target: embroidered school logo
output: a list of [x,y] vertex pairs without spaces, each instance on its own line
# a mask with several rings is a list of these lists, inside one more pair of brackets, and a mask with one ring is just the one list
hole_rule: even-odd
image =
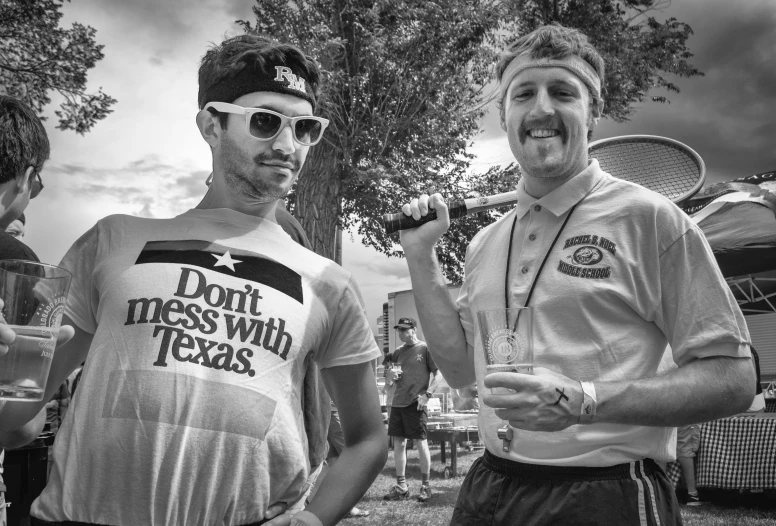
[[588,279],[608,279],[611,275],[611,266],[603,266],[605,257],[616,257],[617,245],[605,237],[587,234],[569,238],[565,240],[563,250],[574,248],[573,254],[564,257],[571,262],[560,260],[556,270],[566,275]]
[[572,256],[572,260],[577,264],[588,266],[599,263],[603,258],[603,254],[597,247],[585,246],[584,247],[577,249]]
[[294,74],[290,68],[283,66],[275,66],[277,74],[274,80],[280,82],[288,82],[288,87],[305,93],[305,79],[301,78]]

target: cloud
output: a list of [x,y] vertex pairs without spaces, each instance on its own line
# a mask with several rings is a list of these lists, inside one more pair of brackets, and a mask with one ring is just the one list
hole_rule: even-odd
[[68,163],[52,163],[46,167],[53,175],[59,174],[67,178],[63,189],[72,195],[102,203],[111,202],[122,205],[128,205],[133,214],[149,217],[168,217],[176,215],[196,205],[206,192],[205,181],[209,172],[193,169],[188,166],[178,166],[162,162],[155,154],[139,159],[118,168],[100,167]]
[[[776,121],[773,109],[776,105],[776,46],[776,4],[771,0],[753,0],[737,3],[721,0],[706,0],[674,3],[656,17],[660,20],[672,17],[691,26],[694,33],[688,40],[688,48],[695,55],[688,61],[706,74],[702,77],[670,79],[681,88],[681,94],[656,90],[647,96],[665,95],[672,103],[660,104],[647,100],[637,105],[629,123],[619,123],[603,120],[596,131],[596,138],[635,134],[662,135],[684,142],[697,151],[706,163],[709,183],[776,169]],[[493,104],[483,122],[484,132],[478,139],[473,150],[479,157],[473,167],[475,172],[483,172],[490,164],[504,164],[510,153],[498,122],[498,112]]]

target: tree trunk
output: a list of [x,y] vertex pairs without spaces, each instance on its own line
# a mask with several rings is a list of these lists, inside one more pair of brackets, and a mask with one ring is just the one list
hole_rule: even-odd
[[338,257],[337,243],[338,233],[338,218],[340,211],[340,177],[335,150],[324,141],[311,149],[296,185],[296,203],[294,214],[302,225],[316,253],[341,264],[341,256]]

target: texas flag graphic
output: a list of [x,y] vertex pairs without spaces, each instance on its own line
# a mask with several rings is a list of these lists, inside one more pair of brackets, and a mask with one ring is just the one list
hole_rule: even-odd
[[231,248],[207,241],[195,240],[174,240],[172,241],[155,241],[147,242],[136,260],[135,265],[161,263],[180,264],[194,266],[267,286],[279,291],[300,303],[304,304],[301,276],[293,270],[278,262],[245,250]]

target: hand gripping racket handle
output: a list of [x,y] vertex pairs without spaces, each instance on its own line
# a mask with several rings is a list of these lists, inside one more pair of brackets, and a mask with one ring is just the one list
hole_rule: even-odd
[[[390,214],[384,214],[382,217],[385,230],[387,234],[391,234],[400,230],[415,228],[434,220],[438,217],[435,209],[431,209],[426,216],[421,217],[418,221],[411,216],[407,216],[402,212]],[[450,220],[455,219],[465,216],[467,213],[467,205],[463,199],[457,199],[447,202]]]

